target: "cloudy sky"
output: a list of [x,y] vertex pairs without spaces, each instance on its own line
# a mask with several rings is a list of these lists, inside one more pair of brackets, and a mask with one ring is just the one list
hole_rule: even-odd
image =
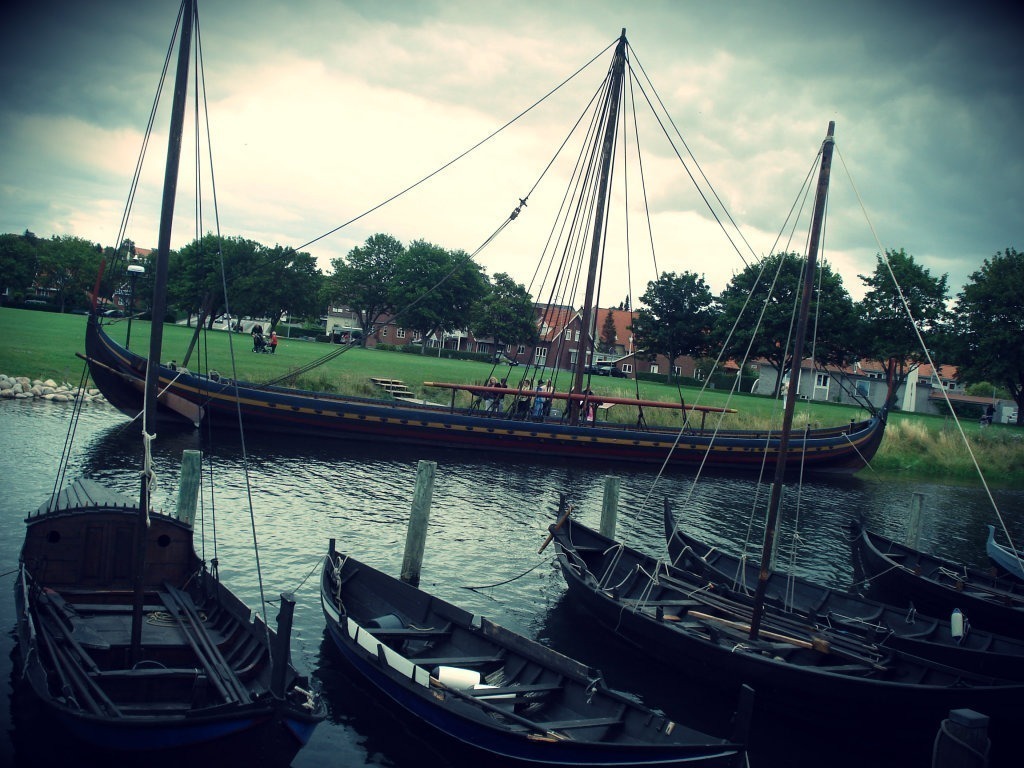
[[[824,253],[858,299],[878,248],[904,248],[935,275],[947,274],[954,295],[986,257],[1008,246],[1021,250],[1024,167],[1018,134],[1024,97],[1020,19],[1003,4],[930,2],[753,2],[492,0],[200,0],[202,40],[220,231],[271,245],[304,246],[324,267],[377,231],[474,252],[532,187],[607,70],[612,44],[625,27],[632,53],[755,254],[770,252],[831,120],[836,121],[837,147]],[[175,0],[41,1],[5,10],[0,35],[0,232],[77,235],[108,246],[115,242],[177,7]],[[697,271],[718,291],[744,264],[715,225],[669,148],[650,134],[645,168],[659,271]],[[514,224],[478,258],[491,274],[502,270],[529,284],[566,179],[555,169]],[[155,246],[158,188],[167,121],[161,116],[127,233],[140,246]],[[326,237],[321,237],[442,166],[531,105],[593,59],[593,63],[552,98],[500,136],[421,188]],[[192,194],[181,191],[174,247],[194,238]],[[632,291],[639,296],[654,267],[633,256]],[[618,286],[602,303],[617,305],[625,278],[617,273]],[[206,209],[201,229],[215,229],[214,211]],[[181,186],[191,185],[187,148]]]

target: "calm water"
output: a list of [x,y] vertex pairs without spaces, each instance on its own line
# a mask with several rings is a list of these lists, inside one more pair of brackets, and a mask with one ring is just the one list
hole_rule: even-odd
[[[447,766],[444,757],[410,735],[341,674],[325,635],[316,582],[329,537],[338,539],[338,548],[393,574],[399,571],[418,460],[438,462],[421,587],[602,668],[612,686],[630,690],[678,718],[723,734],[732,702],[663,678],[647,664],[623,662],[626,649],[596,632],[591,622],[564,603],[565,584],[552,565],[551,550],[537,554],[562,492],[568,493],[582,521],[597,526],[607,468],[540,463],[474,460],[461,454],[398,453],[380,448],[248,437],[248,481],[237,441],[211,447],[217,456],[215,509],[204,508],[205,558],[219,557],[222,578],[243,600],[258,609],[261,603],[246,496],[253,497],[265,598],[294,590],[298,599],[293,650],[295,664],[316,678],[329,704],[331,715],[293,762],[293,766]],[[878,530],[898,538],[913,492],[924,493],[927,516],[922,545],[931,551],[982,566],[985,526],[994,514],[979,490],[939,486],[884,484],[870,479],[805,485],[800,497],[800,543],[794,570],[833,586],[848,586],[854,581],[845,523],[854,512],[865,510]],[[15,620],[11,593],[25,517],[49,496],[67,427],[68,407],[44,402],[2,401],[0,405],[0,478],[0,590],[0,649],[6,693],[0,700],[5,733],[0,739],[0,765],[38,766],[37,754],[22,743],[27,726],[11,712],[11,670]],[[652,490],[653,472],[614,471],[621,479],[619,538],[640,549],[662,554],[661,505],[666,496],[687,513],[690,525],[710,540],[728,545],[746,538],[756,485],[751,479],[704,478],[687,502],[692,483],[686,476],[663,477]],[[70,477],[85,474],[129,493],[137,491],[139,459],[137,429],[111,408],[87,407],[78,430]],[[194,435],[166,433],[154,445],[158,508],[173,508],[182,450],[196,447]],[[802,742],[801,734],[758,735],[752,755],[753,767],[838,763],[786,756]],[[1017,540],[1024,540],[1024,490],[997,491],[997,500]],[[792,530],[792,514],[780,531]]]

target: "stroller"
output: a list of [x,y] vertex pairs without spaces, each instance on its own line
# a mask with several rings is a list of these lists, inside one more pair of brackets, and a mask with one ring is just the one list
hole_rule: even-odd
[[269,354],[271,350],[266,340],[265,336],[261,333],[253,333],[253,352]]

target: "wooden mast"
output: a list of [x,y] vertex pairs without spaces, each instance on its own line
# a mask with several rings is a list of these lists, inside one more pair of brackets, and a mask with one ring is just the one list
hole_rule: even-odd
[[822,225],[829,184],[831,163],[834,147],[835,122],[831,120],[821,149],[822,154],[815,200],[792,358],[791,382],[787,392],[775,471],[770,497],[758,582],[756,590],[749,636],[752,641],[756,639],[763,614],[766,589],[771,570],[771,561],[787,461],[788,448],[794,413],[803,354],[804,339],[806,334]]
[[[158,250],[154,273],[154,285],[152,307],[152,327],[145,383],[145,396],[143,429],[145,442],[156,433],[157,400],[163,329],[162,321],[166,313],[166,293],[171,237],[188,83],[192,32],[195,24],[195,0],[183,0],[179,20],[180,39],[170,125],[158,238]],[[141,638],[145,583],[145,566],[148,530],[149,505],[148,444],[144,449],[144,464],[141,480],[139,513],[135,538],[136,549],[131,640],[131,655],[133,663],[141,657]]]
[[[614,53],[611,68],[611,77],[604,107],[606,115],[602,149],[598,195],[583,311],[581,322],[581,333],[574,373],[573,393],[582,394],[583,388],[584,369],[587,363],[586,352],[592,332],[597,266],[602,245],[602,233],[608,194],[609,175],[614,149],[616,129],[624,74],[626,36],[623,28]],[[577,399],[569,399],[569,423],[575,425],[579,423],[580,403]]]

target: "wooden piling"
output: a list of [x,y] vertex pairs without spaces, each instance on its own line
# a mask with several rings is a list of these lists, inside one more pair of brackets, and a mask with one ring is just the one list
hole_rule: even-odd
[[923,514],[924,494],[916,492],[912,494],[910,513],[909,512],[906,534],[906,545],[912,549],[919,549],[919,543],[923,522]]
[[418,464],[417,477],[400,577],[402,581],[418,588],[425,545],[436,466],[436,462],[421,460]]
[[176,517],[191,526],[194,522],[196,514],[201,477],[201,451],[195,450],[184,450],[182,458],[182,465],[179,483],[177,506]]
[[988,734],[989,717],[985,715],[969,709],[950,710],[948,718],[942,722],[934,744],[932,760],[932,768],[985,768],[989,765],[990,741]]
[[620,493],[620,478],[606,475],[605,479],[603,500],[599,531],[603,536],[614,540],[617,521],[617,512]]

